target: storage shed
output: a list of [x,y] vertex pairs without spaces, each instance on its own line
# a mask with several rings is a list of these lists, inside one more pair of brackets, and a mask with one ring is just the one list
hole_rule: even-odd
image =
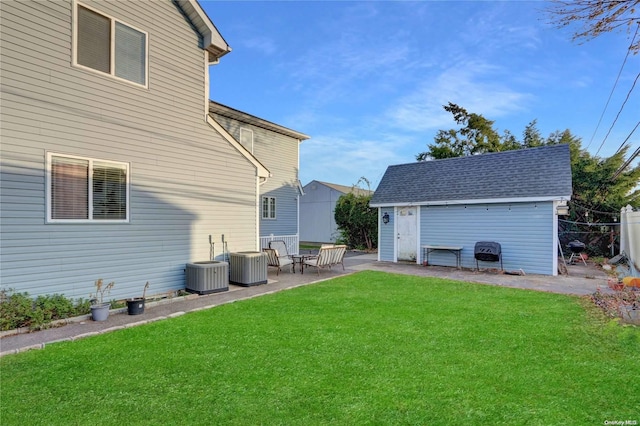
[[[413,261],[421,265],[429,255],[429,264],[477,268],[474,248],[477,242],[496,242],[501,245],[504,270],[522,270],[526,273],[557,275],[558,263],[558,206],[565,206],[572,193],[572,183],[569,145],[563,144],[496,153],[389,166],[372,198],[370,205],[379,209],[378,261]],[[479,267],[500,267],[500,263],[480,261]],[[450,247],[454,250],[431,250],[427,247]]]
[[304,194],[301,199],[300,204],[300,240],[305,242],[328,243],[335,243],[340,234],[335,219],[335,209],[338,199],[343,195],[353,192],[357,195],[370,195],[372,191],[359,188],[355,186],[348,186],[313,180],[303,187]]

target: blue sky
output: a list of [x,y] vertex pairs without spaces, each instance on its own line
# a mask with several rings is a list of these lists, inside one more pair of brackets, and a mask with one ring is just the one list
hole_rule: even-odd
[[[520,138],[526,125],[535,119],[544,138],[556,130],[570,129],[591,153],[604,157],[612,155],[640,120],[640,87],[635,87],[606,140],[606,135],[640,71],[640,54],[629,56],[599,127],[598,124],[623,62],[632,37],[623,32],[606,34],[582,44],[571,40],[571,31],[553,28],[545,11],[546,2],[510,1],[442,1],[438,2],[368,1],[199,1],[233,50],[211,69],[211,99],[312,136],[300,145],[300,179],[303,185],[314,179],[352,186],[364,175],[375,189],[388,165],[413,162],[417,153],[425,151],[440,129],[455,128],[451,115],[441,108],[450,101],[492,120],[501,134],[506,129]],[[640,144],[640,129],[629,140],[631,154]]]

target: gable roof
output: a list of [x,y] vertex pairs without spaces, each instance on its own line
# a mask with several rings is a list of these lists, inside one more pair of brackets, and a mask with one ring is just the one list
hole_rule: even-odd
[[223,56],[231,51],[231,47],[226,42],[197,0],[173,0],[182,10],[185,16],[190,22],[195,30],[202,36],[203,49],[209,52],[209,62],[214,63]]
[[256,168],[256,173],[258,177],[266,179],[272,176],[271,172],[250,152],[238,141],[221,125],[211,116],[209,114],[206,118],[208,124],[218,132],[234,147]]
[[209,112],[216,114],[271,131],[297,139],[301,142],[310,138],[311,137],[305,134],[257,117],[222,104],[214,101],[209,101]]
[[483,202],[534,201],[569,199],[572,193],[571,167],[569,145],[563,144],[518,150],[389,166],[373,196],[370,205],[376,207],[399,205],[418,205]]
[[314,180],[305,185],[306,187],[314,183],[323,185],[342,193],[345,194],[353,192],[357,195],[368,195],[373,193],[373,191],[368,190],[352,186],[348,186],[330,183],[321,181]]

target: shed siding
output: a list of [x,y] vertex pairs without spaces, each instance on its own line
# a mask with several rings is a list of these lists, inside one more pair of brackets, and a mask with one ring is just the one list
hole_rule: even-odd
[[334,189],[316,182],[312,182],[304,187],[305,195],[301,197],[300,210],[300,237],[301,241],[330,243],[335,241],[339,237],[339,233],[335,219],[335,207],[338,200],[342,193]]
[[298,203],[300,195],[298,188],[299,166],[298,156],[300,142],[295,138],[253,125],[242,123],[237,120],[217,114],[212,114],[216,121],[228,131],[236,140],[240,142],[240,128],[253,130],[253,155],[273,174],[265,183],[260,186],[260,196],[276,197],[276,219],[260,219],[260,236],[277,235],[298,235]]
[[[1,160],[0,279],[2,288],[11,288],[32,294],[63,293],[70,297],[88,297],[97,278],[117,282],[110,297],[116,299],[139,295],[145,282],[150,280],[152,294],[184,288],[184,263],[209,259],[208,235],[218,242],[224,233],[230,251],[257,249],[256,199],[257,193],[255,168],[204,121],[205,73],[204,54],[198,43],[198,38],[172,1],[134,2],[83,1],[83,3],[149,33],[149,89],[144,89],[110,77],[72,66],[72,1],[0,1],[2,49],[1,74],[2,114],[0,156]],[[53,152],[130,163],[130,224],[46,224],[45,185],[46,152]],[[38,34],[38,43],[33,43],[33,34]]]
[[[553,275],[554,237],[553,232],[554,210],[552,202],[527,203],[438,206],[422,207],[420,217],[420,245],[460,245],[464,247],[462,251],[462,267],[475,268],[474,247],[477,241],[495,241],[501,244],[504,268],[508,270],[516,270],[521,269],[528,273]],[[429,255],[429,263],[450,266],[455,266],[455,257],[449,253],[433,252]],[[480,268],[499,268],[499,263],[487,262],[480,262]]]
[[[395,208],[379,208],[378,215],[378,225],[379,233],[378,244],[379,260],[384,261],[396,261],[395,250],[396,237],[395,224]],[[386,211],[389,215],[389,223],[385,225],[382,221],[382,218]]]

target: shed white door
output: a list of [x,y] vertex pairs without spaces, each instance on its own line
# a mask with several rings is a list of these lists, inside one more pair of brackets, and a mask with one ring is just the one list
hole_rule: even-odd
[[417,257],[417,211],[416,207],[404,207],[398,209],[397,222],[397,228],[398,260],[402,260],[415,261]]

